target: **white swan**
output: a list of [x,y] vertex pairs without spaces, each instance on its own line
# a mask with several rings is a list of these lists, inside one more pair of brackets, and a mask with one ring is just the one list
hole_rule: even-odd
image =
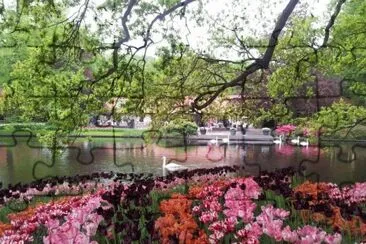
[[188,169],[187,167],[177,164],[173,163],[166,164],[166,157],[164,156],[162,157],[163,161],[163,169],[166,169],[170,171],[176,171]]
[[306,141],[304,141],[300,142],[301,147],[302,146],[304,146],[308,147],[309,146],[309,142],[307,138]]
[[216,135],[216,139],[211,139],[209,142],[209,144],[214,144],[218,145],[218,138]]
[[222,141],[224,143],[225,143],[229,144],[230,140],[230,135],[228,135],[227,138],[223,138]]
[[291,142],[293,144],[299,145],[300,143],[300,138],[298,135],[297,139],[292,139]]
[[279,138],[278,138],[274,140],[273,139],[273,143],[278,144],[282,144],[283,143],[282,139],[282,135],[280,135]]

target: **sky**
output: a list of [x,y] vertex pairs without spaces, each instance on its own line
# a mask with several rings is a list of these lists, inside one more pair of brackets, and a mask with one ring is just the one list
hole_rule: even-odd
[[[182,38],[182,41],[190,45],[190,47],[199,52],[207,52],[220,57],[225,58],[228,56],[236,55],[236,51],[220,46],[221,47],[214,46],[211,42],[213,34],[223,38],[232,36],[233,32],[229,31],[225,31],[217,33],[218,29],[232,28],[230,21],[238,23],[239,30],[240,35],[245,36],[253,34],[264,36],[268,35],[274,27],[275,21],[289,0],[209,0],[204,9],[208,22],[202,26],[198,26],[195,21],[181,19],[177,18],[173,21],[157,22],[154,28],[159,32],[165,27],[173,27]],[[302,0],[300,4],[308,3],[309,7],[308,11],[317,17],[324,21],[324,15],[330,0]],[[168,44],[160,34],[153,34],[153,39],[156,44],[149,49],[147,55],[154,56],[157,48]],[[92,11],[88,11],[85,23],[91,26],[91,31],[95,30],[96,26]],[[114,38],[113,31],[110,31],[104,36],[105,42],[112,43]],[[90,6],[94,7],[99,6],[105,2],[105,0],[91,0]],[[4,0],[5,7],[15,6],[15,0]],[[137,46],[141,45],[142,38],[131,40],[129,44],[132,44]],[[68,9],[69,17],[77,12],[78,7]],[[120,21],[116,21],[114,29],[121,29]],[[194,2],[190,8],[197,10],[199,5]],[[110,15],[104,13],[102,18],[110,19]],[[240,19],[233,19],[233,13]],[[132,17],[128,23],[134,23]],[[141,0],[147,2],[152,0]],[[145,20],[149,22],[149,17]]]

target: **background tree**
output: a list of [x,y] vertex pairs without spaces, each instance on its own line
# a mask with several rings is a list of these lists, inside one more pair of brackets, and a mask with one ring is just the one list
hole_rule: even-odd
[[[215,101],[225,100],[230,95],[240,95],[242,99],[234,110],[222,112],[242,115],[259,125],[264,121],[272,119],[279,123],[286,123],[300,116],[289,109],[288,101],[300,95],[309,100],[319,96],[316,73],[336,75],[347,80],[348,94],[354,95],[350,101],[362,106],[362,101],[356,93],[362,91],[363,33],[358,34],[357,29],[362,27],[363,1],[331,1],[326,20],[321,21],[309,12],[307,2],[300,4],[298,0],[280,1],[259,1],[254,4],[260,9],[257,16],[252,16],[253,9],[239,1],[233,0],[228,7],[214,13],[207,10],[208,6],[217,2],[208,0],[158,1],[130,0],[126,1],[107,1],[97,7],[93,1],[35,1],[18,1],[15,9],[5,8],[2,12],[3,48],[22,48],[24,56],[13,65],[10,79],[4,87],[5,97],[2,108],[17,111],[23,120],[42,120],[52,124],[61,132],[69,133],[87,124],[90,115],[101,113],[105,103],[113,101],[113,106],[110,112],[117,118],[125,114],[143,115],[151,114],[158,127],[163,120],[170,120],[176,117],[188,117],[213,110]],[[209,45],[200,46],[199,41],[193,44],[189,37],[189,27],[203,28],[208,28],[207,38]],[[154,47],[158,50],[154,59],[148,58],[149,49]],[[348,31],[352,27],[357,38],[351,38]],[[350,26],[352,21],[360,21],[360,25]],[[116,108],[121,101],[125,104],[122,108]],[[261,109],[252,110],[260,105]]]

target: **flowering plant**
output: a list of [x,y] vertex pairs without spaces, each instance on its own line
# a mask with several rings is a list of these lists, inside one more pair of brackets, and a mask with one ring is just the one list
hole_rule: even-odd
[[[11,243],[41,241],[45,243],[91,243],[130,242],[148,243],[152,242],[167,243],[175,242],[182,243],[259,243],[267,241],[297,243],[341,243],[344,231],[351,233],[346,242],[362,241],[366,236],[366,214],[362,208],[366,201],[366,183],[357,183],[343,188],[331,183],[314,183],[307,181],[294,187],[292,181],[295,171],[289,168],[268,172],[262,171],[258,177],[240,177],[234,174],[234,168],[224,167],[223,168],[203,169],[182,172],[163,178],[144,177],[140,175],[110,174],[101,175],[105,180],[93,190],[82,193],[78,196],[70,196],[29,207],[23,211],[7,215],[10,223],[0,223],[0,243]],[[75,191],[72,184],[66,188],[61,181],[59,185],[42,186],[36,185],[24,190],[21,185],[21,194],[36,189],[37,193],[49,192],[49,188]],[[8,189],[3,189],[3,199],[8,200],[19,196]],[[313,223],[318,223],[328,228],[313,227]],[[80,185],[88,185],[86,180]]]
[[296,126],[290,124],[286,124],[286,125],[277,126],[277,128],[275,130],[276,134],[283,135],[287,135],[287,136],[291,134],[292,132],[296,130]]

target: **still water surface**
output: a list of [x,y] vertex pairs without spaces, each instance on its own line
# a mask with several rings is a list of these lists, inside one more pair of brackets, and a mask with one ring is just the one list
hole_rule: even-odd
[[[321,181],[329,181],[337,183],[348,181],[366,181],[366,148],[357,147],[351,150],[352,144],[342,144],[338,147],[329,147],[320,149],[313,147],[305,148],[286,145],[281,146],[275,145],[271,146],[251,145],[225,145],[209,147],[205,145],[191,145],[186,148],[177,146],[172,147],[171,141],[156,145],[148,145],[138,139],[119,139],[116,143],[117,151],[113,150],[113,139],[96,139],[91,142],[84,140],[78,141],[73,145],[80,149],[79,161],[77,149],[66,149],[52,166],[52,154],[50,150],[45,148],[32,148],[27,145],[26,138],[18,138],[18,144],[12,147],[4,146],[12,142],[11,138],[0,138],[0,181],[6,184],[11,183],[34,181],[32,170],[37,161],[45,162],[49,165],[38,163],[34,171],[36,177],[58,176],[82,174],[104,171],[147,173],[152,173],[156,175],[163,175],[162,155],[172,160],[191,169],[206,167],[211,167],[240,165],[245,167],[245,171],[251,174],[256,174],[261,170],[272,170],[291,166],[297,169],[304,165],[306,175],[312,174],[312,179],[318,176]],[[119,166],[129,162],[133,165]],[[36,143],[30,143],[36,147]]]

